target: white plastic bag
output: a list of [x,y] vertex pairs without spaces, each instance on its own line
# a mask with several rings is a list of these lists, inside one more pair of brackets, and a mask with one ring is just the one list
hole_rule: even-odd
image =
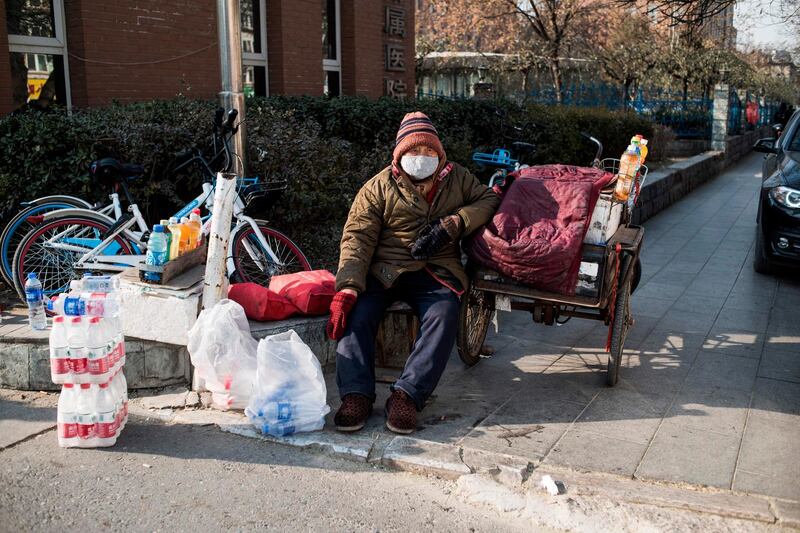
[[259,342],[257,352],[257,376],[254,393],[245,411],[251,422],[264,433],[276,436],[286,436],[298,432],[321,430],[324,425],[324,417],[331,410],[326,402],[327,398],[326,386],[319,362],[311,350],[293,329],[282,333],[264,338]]
[[204,379],[206,389],[212,392],[212,400],[215,405],[223,409],[243,409],[251,399],[255,382],[257,366],[256,354],[258,343],[251,335],[248,321],[240,304],[224,298],[211,308],[202,311],[188,333],[189,339],[187,346],[191,360],[200,378]]

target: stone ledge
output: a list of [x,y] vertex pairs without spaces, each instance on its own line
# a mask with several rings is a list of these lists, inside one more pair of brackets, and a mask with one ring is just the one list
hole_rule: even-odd
[[657,170],[649,174],[641,190],[638,206],[633,210],[632,221],[636,224],[640,224],[690,193],[694,189],[719,175],[723,170],[748,153],[757,139],[769,134],[768,128],[760,128],[728,139],[726,152],[714,151],[705,152]]

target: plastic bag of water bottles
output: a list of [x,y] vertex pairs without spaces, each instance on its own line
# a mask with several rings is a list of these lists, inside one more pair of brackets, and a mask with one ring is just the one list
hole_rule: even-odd
[[204,380],[206,389],[212,392],[212,402],[221,409],[243,409],[250,400],[255,382],[257,365],[256,354],[258,343],[251,335],[248,322],[243,309],[239,304],[231,300],[223,299],[211,308],[203,310],[188,333],[189,341],[187,347],[192,362],[200,378]]
[[313,431],[322,429],[324,425],[324,417],[331,410],[327,404],[327,391],[321,367],[315,355],[293,329],[285,332],[262,339],[258,346],[257,357],[258,361],[257,376],[254,393],[245,411],[251,422],[265,434],[276,436],[286,436],[299,432]]

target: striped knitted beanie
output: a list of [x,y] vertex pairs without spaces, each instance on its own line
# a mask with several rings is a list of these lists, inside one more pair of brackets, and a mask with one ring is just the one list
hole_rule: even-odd
[[439,138],[438,134],[429,117],[425,114],[421,112],[413,112],[405,115],[402,121],[396,137],[396,145],[393,152],[393,162],[399,168],[400,158],[408,151],[418,146],[424,145],[436,151],[439,157],[440,165],[444,164],[446,160],[446,154]]

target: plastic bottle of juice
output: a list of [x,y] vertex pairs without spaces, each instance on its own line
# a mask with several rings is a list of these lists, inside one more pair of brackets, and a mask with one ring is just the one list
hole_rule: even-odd
[[171,260],[180,256],[181,227],[177,218],[172,216],[169,220],[168,229],[171,236],[170,239],[170,244],[169,259]]
[[644,165],[648,152],[647,144],[648,146],[648,140],[641,135],[640,133],[635,136],[638,142],[640,151],[640,165]]
[[630,144],[620,159],[620,162],[616,185],[614,192],[614,198],[621,202],[627,202],[630,192],[639,164],[639,156],[635,144]]
[[193,209],[188,222],[190,229],[191,246],[193,250],[200,245],[202,237],[202,221],[199,209]]
[[180,243],[179,246],[180,254],[182,255],[188,252],[192,249],[191,244],[191,229],[189,225],[189,217],[182,217],[179,225],[181,229]]
[[161,219],[159,223],[165,228],[165,234],[167,241],[167,261],[172,259],[170,255],[171,249],[171,244],[172,236],[171,232],[167,229],[169,224],[169,219]]

